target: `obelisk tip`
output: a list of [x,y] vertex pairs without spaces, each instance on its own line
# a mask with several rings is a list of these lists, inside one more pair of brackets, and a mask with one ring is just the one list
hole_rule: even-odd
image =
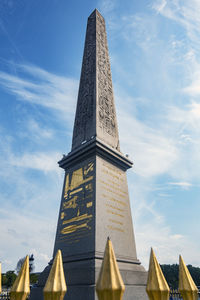
[[101,17],[103,17],[97,8],[95,8],[93,12],[89,15],[89,18],[93,17],[97,14],[101,15]]

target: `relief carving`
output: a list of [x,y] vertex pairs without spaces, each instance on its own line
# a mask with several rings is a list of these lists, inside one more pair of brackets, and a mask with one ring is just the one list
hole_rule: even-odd
[[95,19],[91,19],[88,23],[86,37],[84,52],[82,67],[78,98],[76,114],[74,126],[73,139],[73,146],[75,147],[86,139],[87,139],[87,127],[92,126],[93,119],[94,117],[93,113],[94,109],[94,101],[93,96],[94,98],[95,75],[96,51],[95,34],[96,36],[95,29]]
[[110,67],[108,51],[106,33],[104,20],[101,16],[97,14],[97,26],[96,24],[97,32],[96,42],[97,44],[97,63],[98,85],[98,111],[99,109],[98,115],[100,127],[103,131],[109,134],[114,137],[117,137],[117,130],[116,117],[114,107],[114,100],[112,86],[111,72]]
[[[77,106],[73,135],[72,148],[73,149],[80,145],[83,141],[87,140],[96,135],[96,126],[100,127],[103,133],[106,133],[113,137],[118,139],[118,133],[114,103],[114,99],[112,85],[111,72],[108,52],[107,41],[104,19],[97,13],[96,16],[91,17],[88,22],[83,59],[80,82]],[[96,108],[97,110],[97,116],[96,113]]]

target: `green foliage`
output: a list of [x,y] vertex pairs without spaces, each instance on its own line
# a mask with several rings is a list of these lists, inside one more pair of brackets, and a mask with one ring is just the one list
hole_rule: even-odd
[[[2,285],[8,288],[12,287],[13,284],[17,276],[15,273],[15,271],[8,271],[4,274],[2,274]],[[29,269],[30,273],[34,270],[34,257],[32,253],[29,257]],[[17,264],[16,270],[17,274],[18,274],[24,262],[25,258],[24,256],[23,258],[19,259],[18,263]],[[37,282],[38,278],[38,273],[34,274],[30,274],[30,280],[30,284],[33,284]]]
[[[17,276],[14,272],[15,271],[9,271],[3,274],[2,275],[2,286],[5,286],[6,288],[10,288],[13,284]],[[34,284],[38,281],[39,273],[34,273],[30,274],[30,284]]]
[[164,264],[165,265],[161,265],[161,268],[165,277],[166,280],[170,288],[175,289],[179,288],[178,287],[178,277],[179,269],[179,265],[177,264],[168,265]]
[[2,285],[7,287],[8,288],[12,286],[17,276],[16,275],[14,272],[15,271],[8,271],[4,274],[2,274]]
[[200,286],[200,268],[198,267],[194,267],[191,265],[189,265],[187,266],[190,273],[194,281],[197,286]]
[[[160,265],[166,280],[170,288],[175,289],[179,288],[178,287],[179,273],[179,266],[178,264],[166,265],[168,264],[166,264]],[[194,267],[191,265],[187,265],[188,269],[194,281],[197,286],[200,286],[200,268],[198,267]]]
[[30,282],[31,284],[35,284],[38,280],[39,274],[37,273],[34,273],[30,274]]

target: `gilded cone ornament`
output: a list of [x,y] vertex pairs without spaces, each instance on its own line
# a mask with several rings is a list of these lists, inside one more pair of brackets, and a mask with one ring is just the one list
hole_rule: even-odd
[[108,238],[104,254],[104,258],[101,267],[100,273],[97,282],[96,286],[96,290],[98,297],[99,300],[122,300],[124,291],[125,291],[125,287],[122,278],[120,274],[115,255],[111,240]]
[[63,266],[61,251],[59,250],[58,250],[53,262],[53,264],[47,280],[45,286],[43,290],[44,298],[44,300],[63,300],[64,297],[67,290],[64,273]]
[[30,293],[30,285],[29,266],[29,256],[26,256],[25,260],[17,277],[11,289],[10,294],[10,299],[13,300],[25,300]]
[[189,272],[189,271],[182,258],[180,254],[179,259],[179,291],[181,294],[183,298],[183,300],[194,300],[198,299],[198,290]]
[[169,287],[163,274],[159,264],[157,260],[154,252],[152,248],[151,247],[151,252],[150,256],[149,267],[147,283],[146,291],[150,300],[168,300],[170,291]]

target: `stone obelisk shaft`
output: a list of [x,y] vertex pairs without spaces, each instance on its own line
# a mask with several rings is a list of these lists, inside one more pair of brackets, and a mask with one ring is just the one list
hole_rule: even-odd
[[118,131],[112,84],[111,72],[109,58],[106,32],[104,19],[96,9],[88,19],[85,43],[79,90],[73,136],[72,147],[72,151],[93,138],[96,137],[100,139],[113,148],[119,150],[119,144]]

